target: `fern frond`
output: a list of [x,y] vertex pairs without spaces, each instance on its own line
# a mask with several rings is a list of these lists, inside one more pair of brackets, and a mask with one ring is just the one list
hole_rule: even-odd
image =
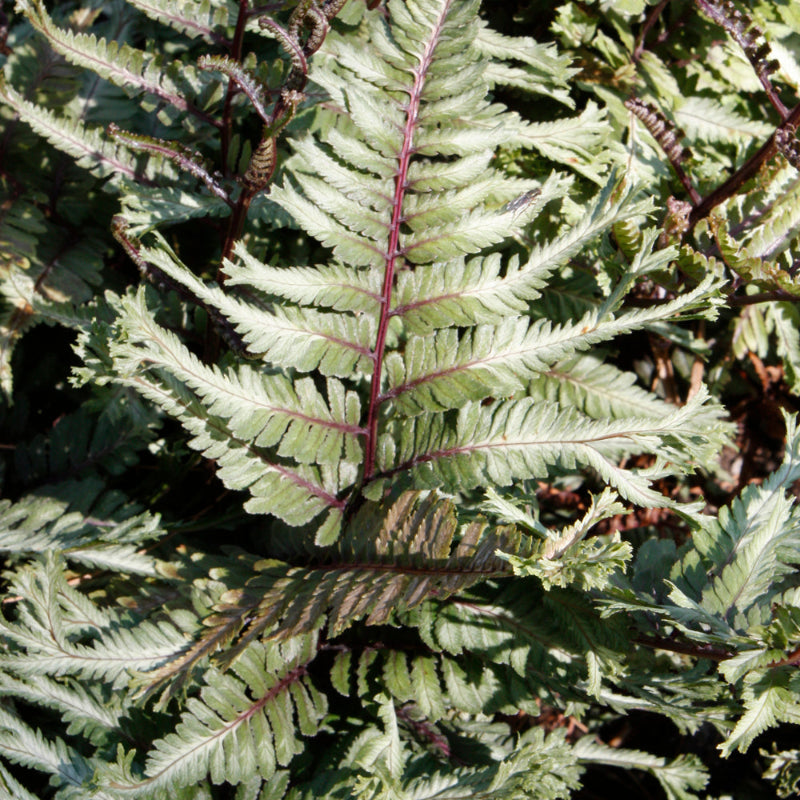
[[542,122],[520,122],[517,131],[513,132],[509,138],[508,144],[535,150],[546,158],[574,170],[595,183],[602,185],[607,179],[608,171],[607,160],[602,151],[602,142],[609,125],[605,111],[590,101],[584,110],[576,116],[558,120]]
[[189,101],[185,96],[190,93],[196,96],[202,92],[204,80],[195,68],[183,63],[162,64],[145,51],[138,50],[128,45],[97,38],[93,35],[68,31],[61,28],[54,23],[41,0],[18,0],[17,9],[26,15],[31,24],[48,39],[49,44],[70,62],[93,71],[102,78],[127,89],[137,89],[156,97],[178,111],[190,113],[207,123],[214,122],[213,118]]
[[[598,692],[604,675],[614,675],[618,665],[618,650],[624,638],[617,626],[603,622],[581,595],[574,591],[555,589],[545,593],[534,583],[517,579],[501,592],[479,592],[476,597],[457,597],[444,604],[433,603],[423,609],[417,621],[422,637],[430,647],[458,657],[458,662],[442,661],[440,668],[451,702],[472,713],[495,713],[514,704],[516,695],[525,695],[525,682],[539,695],[556,702],[556,698],[580,700]],[[474,666],[466,655],[478,660]]]
[[79,482],[63,483],[48,496],[44,489],[38,495],[30,495],[13,504],[6,500],[0,501],[0,551],[15,555],[44,553],[55,550],[61,552],[65,558],[91,567],[112,568],[135,574],[155,575],[155,563],[152,558],[137,551],[143,542],[163,534],[158,518],[148,513],[137,513],[135,508],[126,508],[120,502],[121,498],[110,493],[100,497],[101,484],[96,480],[89,479]]
[[78,733],[98,744],[120,736],[120,722],[124,712],[119,693],[108,698],[96,687],[88,688],[74,680],[62,678],[58,681],[40,674],[26,681],[3,672],[0,676],[0,696],[20,698],[29,703],[52,709],[60,713],[63,721],[69,723],[69,733],[74,734]]
[[798,238],[800,238],[800,215],[796,208],[800,192],[800,187],[791,184],[784,188],[782,195],[771,202],[767,201],[759,218],[741,237],[742,254],[766,261],[782,261],[789,268],[798,249]]
[[216,287],[205,284],[163,249],[141,248],[142,258],[162,271],[177,283],[186,287],[192,296],[218,310],[226,317],[247,344],[252,353],[265,361],[306,372],[318,369],[323,375],[350,377],[356,368],[367,369],[375,336],[375,319],[367,315],[351,316],[328,314],[306,309],[276,306],[268,309],[238,300]]
[[[539,728],[513,751],[485,766],[436,769],[423,776],[415,774],[412,760],[407,773],[392,780],[390,768],[380,759],[368,761],[370,777],[360,781],[361,797],[394,799],[401,796],[407,800],[442,800],[475,797],[484,800],[522,800],[534,796],[543,800],[565,800],[579,785],[580,769],[562,735],[555,731],[547,735]],[[371,737],[365,736],[354,757],[358,766],[364,765],[362,753],[377,750],[382,756],[386,751],[383,738],[372,733]],[[303,800],[312,800],[313,794],[303,794]]]
[[760,485],[747,487],[729,508],[721,509],[718,520],[701,517],[702,528],[694,534],[693,541],[697,551],[709,564],[707,580],[700,599],[702,606],[725,624],[736,628],[747,627],[747,612],[754,604],[768,602],[768,591],[777,592],[776,577],[789,573],[797,557],[790,546],[795,534],[799,512],[786,496],[787,489],[800,475],[800,437],[793,419],[787,416],[787,445],[782,466]]
[[578,223],[553,240],[533,247],[527,261],[521,264],[516,259],[503,266],[499,256],[472,259],[466,262],[455,260],[442,264],[418,267],[398,275],[395,313],[416,332],[423,334],[434,328],[496,321],[500,317],[525,310],[530,300],[536,299],[550,274],[594,238],[617,222],[647,213],[650,203],[631,203],[629,194],[609,202],[617,181],[611,180],[593,200]]
[[0,761],[0,791],[5,792],[4,796],[16,800],[40,800],[21,784],[10,772],[4,764]]
[[[394,613],[414,608],[431,596],[444,598],[477,582],[504,575],[505,565],[495,552],[507,546],[519,551],[519,537],[511,527],[502,527],[488,531],[483,520],[476,521],[460,530],[452,503],[433,493],[425,497],[408,491],[386,509],[366,504],[346,526],[335,550],[327,553],[326,562],[318,567],[293,567],[277,562],[266,563],[241,592],[231,593],[228,601],[217,608],[220,620],[233,615],[246,622],[245,639],[271,631],[271,636],[283,638],[316,629],[326,616],[329,635],[334,637],[363,617],[367,625],[385,624]],[[459,533],[457,545],[452,539]]]
[[285,766],[305,748],[298,735],[307,736],[316,734],[327,711],[326,697],[316,689],[306,673],[317,653],[316,636],[304,636],[278,644],[252,643],[226,674],[213,669],[206,673],[200,696],[189,700],[181,721],[173,732],[158,740],[147,756],[143,775],[134,775],[125,761],[107,774],[106,786],[117,797],[136,797],[159,798],[171,796],[176,790],[193,785],[206,776],[214,783],[238,784],[256,774],[268,780],[275,774],[278,765]]
[[676,103],[673,113],[676,120],[691,139],[707,142],[740,142],[767,137],[774,132],[774,127],[767,122],[742,116],[715,100],[701,96],[687,96]]
[[760,733],[782,721],[790,721],[795,724],[800,720],[800,704],[796,700],[795,692],[790,687],[789,675],[785,670],[773,669],[762,675],[752,676],[743,694],[745,711],[728,737],[718,748],[725,758],[735,751],[746,752],[753,741]]
[[200,36],[218,43],[224,43],[224,36],[222,32],[229,25],[231,16],[229,4],[223,0],[126,0],[129,4],[142,12],[152,19],[170,27],[181,33],[190,37]]
[[244,365],[234,372],[206,366],[181,343],[177,336],[156,324],[146,308],[143,292],[134,299],[122,300],[118,325],[127,347],[117,346],[114,353],[122,375],[125,359],[133,368],[127,371],[128,379],[142,370],[164,370],[187,386],[205,404],[209,414],[225,420],[228,428],[235,437],[261,448],[278,447],[277,455],[305,463],[337,463],[343,457],[351,463],[359,463],[362,458],[357,438],[364,432],[360,424],[360,402],[357,394],[347,391],[339,381],[328,379],[326,399],[310,379],[292,381],[281,375],[266,375]]
[[635,375],[621,370],[609,363],[604,363],[601,358],[590,353],[572,357],[562,362],[555,363],[527,384],[527,393],[533,397],[559,403],[564,406],[574,406],[590,417],[598,419],[633,417],[660,418],[673,410],[672,406],[654,394],[637,386]]
[[265,264],[250,255],[242,243],[237,243],[233,253],[241,260],[237,263],[226,262],[225,272],[228,277],[227,286],[246,285],[259,290],[268,295],[283,298],[299,305],[326,307],[339,311],[377,313],[381,296],[380,275],[371,270],[355,271],[343,264],[321,265],[317,267],[276,267]]
[[646,452],[675,459],[676,463],[686,463],[680,452],[684,444],[690,453],[699,448],[714,447],[714,433],[694,426],[694,414],[707,400],[707,392],[700,392],[683,407],[661,420],[588,421],[557,406],[544,407],[530,398],[488,404],[468,404],[461,409],[454,429],[444,427],[437,415],[422,414],[400,432],[397,448],[391,435],[384,435],[379,444],[380,471],[387,474],[410,471],[420,487],[447,487],[507,486],[517,479],[544,478],[555,464],[571,469],[580,464],[591,466],[601,478],[628,500],[642,506],[667,507],[671,501],[649,487],[650,479],[657,475],[661,466],[640,472],[619,468],[613,459],[625,452]]
[[486,74],[491,85],[508,86],[551,97],[570,108],[574,108],[574,102],[569,94],[569,81],[579,70],[570,66],[571,59],[560,54],[551,43],[541,43],[530,37],[515,37],[503,35],[486,26],[482,26],[475,37],[475,47],[480,52],[491,59]]
[[[453,259],[499,242],[520,228],[513,212],[496,211],[498,195],[505,186],[497,170],[484,170],[479,180],[469,183],[462,178],[480,163],[486,163],[490,151],[501,144],[501,108],[485,102],[489,81],[485,74],[487,63],[471,45],[478,33],[473,4],[436,3],[407,12],[401,4],[390,5],[395,40],[387,38],[374,14],[365,19],[368,34],[380,43],[380,56],[365,55],[342,45],[332,36],[327,60],[316,60],[312,77],[332,95],[357,130],[361,143],[345,142],[341,129],[331,131],[324,146],[300,143],[300,152],[322,151],[325,159],[297,162],[295,177],[300,190],[288,182],[272,189],[271,198],[289,212],[307,232],[332,248],[337,259],[356,266],[382,265],[399,257],[416,264]],[[441,158],[453,155],[470,167],[442,168]],[[401,165],[402,185],[387,183]],[[447,180],[448,169],[462,181]],[[461,43],[457,49],[450,44],[456,36]],[[399,230],[401,208],[405,230]],[[326,173],[333,161],[331,181]]]
[[527,381],[544,371],[555,362],[598,343],[663,320],[672,319],[681,311],[705,306],[716,283],[711,279],[683,297],[647,310],[641,309],[602,319],[593,311],[577,322],[555,327],[547,319],[531,323],[527,317],[511,319],[497,326],[477,326],[460,337],[458,329],[448,328],[426,336],[410,337],[403,356],[392,354],[386,359],[388,386],[384,394],[406,415],[462,406],[464,400],[479,400],[489,396],[499,397],[508,396],[522,389]]
[[702,790],[708,782],[708,775],[699,759],[693,755],[682,755],[670,761],[662,757],[657,757],[643,751],[611,747],[594,740],[589,736],[584,736],[576,744],[573,751],[581,764],[600,763],[628,769],[637,769],[647,772],[657,779],[669,800],[688,800],[697,796],[693,792]]
[[[85,758],[76,750],[59,739],[48,740],[41,732],[30,727],[17,715],[0,706],[0,753],[13,762],[49,774],[53,783],[77,798],[77,791],[84,791],[90,782],[96,765]],[[113,800],[113,795],[100,789],[96,794],[97,800]]]
[[117,175],[134,180],[150,182],[150,168],[146,171],[139,166],[136,159],[122,146],[114,144],[104,139],[100,129],[87,126],[80,121],[58,116],[52,112],[27,100],[14,89],[0,75],[0,96],[31,128],[54,146],[73,157],[79,165],[89,170],[98,177]]
[[[0,620],[0,629],[6,641],[13,646],[0,657],[3,669],[27,678],[39,675],[71,675],[84,680],[104,679],[114,689],[127,684],[134,670],[147,671],[159,666],[186,647],[186,638],[175,627],[165,622],[157,624],[141,622],[134,628],[124,626],[116,615],[99,607],[67,583],[62,564],[51,551],[42,562],[33,562],[16,571],[9,592],[22,598],[16,604],[16,617],[14,621]],[[87,645],[84,639],[87,629],[100,639]]]
[[173,379],[156,380],[140,375],[127,379],[141,394],[180,422],[192,437],[187,444],[216,462],[219,478],[227,487],[236,490],[247,489],[253,497],[245,503],[245,508],[252,513],[270,513],[293,525],[302,525],[324,512],[328,512],[321,530],[336,529],[345,503],[337,495],[356,480],[356,466],[345,463],[327,468],[283,463],[273,453],[234,436],[222,419],[210,414],[204,405]]

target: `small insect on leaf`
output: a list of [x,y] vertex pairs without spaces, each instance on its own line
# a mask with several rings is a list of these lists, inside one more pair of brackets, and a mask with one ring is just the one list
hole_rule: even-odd
[[501,210],[502,213],[513,213],[515,218],[531,204],[541,193],[541,188],[527,191],[504,205]]

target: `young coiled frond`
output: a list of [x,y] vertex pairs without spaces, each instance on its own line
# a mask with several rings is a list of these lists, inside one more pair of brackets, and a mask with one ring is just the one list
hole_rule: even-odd
[[682,143],[685,133],[671,122],[657,109],[653,105],[634,97],[626,100],[625,105],[635,116],[641,120],[672,162],[678,165],[689,158],[691,154],[689,150],[683,147]]

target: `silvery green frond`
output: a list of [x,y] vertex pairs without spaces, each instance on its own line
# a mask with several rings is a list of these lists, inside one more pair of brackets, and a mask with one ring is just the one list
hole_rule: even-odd
[[130,383],[145,397],[181,423],[192,437],[187,444],[216,462],[217,474],[226,487],[236,490],[247,489],[252,497],[244,505],[252,513],[269,513],[279,517],[291,525],[302,525],[324,512],[328,512],[324,528],[336,527],[344,504],[337,496],[340,491],[354,483],[356,475],[355,467],[344,462],[327,468],[283,461],[272,449],[259,447],[234,435],[223,418],[211,414],[204,405],[174,378],[168,375],[160,379],[144,375],[129,378]]
[[152,175],[152,166],[145,170],[140,167],[136,156],[123,146],[106,139],[99,128],[88,126],[81,121],[58,115],[48,109],[37,105],[24,98],[0,76],[0,98],[17,112],[23,121],[55,147],[73,157],[79,165],[89,170],[98,177],[116,176],[133,180],[139,179],[150,180]]
[[268,781],[280,766],[285,766],[304,749],[301,737],[316,734],[327,711],[327,699],[313,684],[307,674],[308,665],[316,658],[317,642],[315,635],[308,635],[277,644],[252,643],[227,673],[208,670],[200,696],[190,699],[174,731],[157,740],[147,755],[143,774],[133,774],[125,760],[105,776],[105,786],[114,797],[168,798],[177,790],[191,786],[207,776],[216,784],[226,782],[236,785],[256,774]]
[[[85,792],[97,765],[84,757],[75,749],[59,739],[49,740],[41,731],[30,727],[20,716],[0,707],[0,751],[9,761],[44,772],[50,776],[52,783],[60,789],[59,796],[69,800],[79,800],[86,797]],[[101,790],[93,794],[97,800],[113,800],[113,795]]]
[[185,648],[186,640],[183,634],[171,624],[142,622],[135,626],[126,627],[119,615],[100,607],[67,583],[61,561],[51,552],[42,560],[29,563],[15,572],[9,588],[11,593],[21,598],[15,608],[15,619],[0,619],[0,630],[9,646],[0,656],[3,669],[27,679],[42,675],[56,676],[70,675],[85,681],[100,679],[116,689],[127,684],[135,670],[148,671],[163,663]]
[[[294,181],[272,189],[271,198],[292,214],[307,232],[332,249],[337,258],[355,266],[380,265],[399,256],[415,264],[446,261],[502,241],[521,224],[515,214],[499,209],[508,198],[500,172],[486,166],[492,150],[504,142],[503,127],[513,125],[513,117],[486,100],[491,81],[486,74],[488,62],[474,42],[479,30],[472,4],[441,2],[408,7],[401,3],[390,3],[388,26],[373,14],[363,22],[373,47],[356,49],[333,35],[325,59],[315,61],[312,78],[326,89],[343,111],[339,126],[332,129],[324,142],[298,141]],[[404,184],[398,187],[390,177],[402,170]],[[406,229],[395,233],[400,213]],[[458,155],[448,167],[441,158]]]
[[90,567],[109,568],[134,574],[155,575],[155,560],[139,551],[143,543],[164,534],[158,517],[130,506],[118,493],[102,493],[102,481],[90,478],[83,481],[64,482],[56,486],[46,487],[13,503],[6,500],[0,501],[0,551],[16,558],[55,551],[59,552],[67,559]]
[[691,463],[681,452],[717,446],[718,433],[694,422],[694,414],[707,401],[707,393],[700,392],[682,408],[659,420],[630,418],[616,421],[594,421],[582,418],[571,409],[563,409],[556,405],[544,406],[528,398],[462,406],[454,427],[445,426],[438,415],[427,413],[414,418],[399,434],[396,446],[388,434],[383,437],[379,451],[381,473],[410,472],[421,487],[442,487],[449,491],[454,487],[507,486],[517,479],[545,478],[556,465],[570,469],[580,465],[588,466],[626,499],[643,506],[669,506],[673,503],[649,485],[664,467],[660,463],[648,470],[637,471],[619,468],[617,458],[624,453],[645,452],[671,458],[691,469]]
[[225,0],[126,0],[129,4],[156,21],[173,28],[179,32],[190,37],[203,37],[216,42],[219,37],[219,27],[229,24],[231,15],[230,4]]
[[374,340],[375,320],[371,315],[351,315],[327,313],[286,305],[262,305],[238,299],[214,285],[204,283],[165,249],[142,248],[142,258],[189,291],[190,296],[222,314],[244,341],[252,354],[268,364],[308,372],[318,369],[324,375],[349,377],[357,367],[366,367],[370,356],[370,346]]
[[336,545],[326,552],[326,563],[315,567],[294,567],[274,559],[259,566],[242,591],[228,593],[206,625],[208,638],[215,636],[216,627],[233,625],[243,631],[244,642],[268,632],[273,641],[317,629],[326,619],[328,636],[336,636],[361,618],[368,625],[387,624],[395,613],[409,611],[431,597],[442,599],[488,578],[504,576],[507,568],[496,552],[501,549],[524,554],[528,549],[512,526],[489,528],[482,519],[460,527],[452,503],[432,492],[426,496],[407,491],[388,507],[367,503],[347,523]]
[[491,59],[488,69],[488,75],[491,83],[522,89],[532,93],[550,96],[570,108],[574,108],[574,102],[569,95],[569,81],[579,70],[571,65],[571,59],[560,54],[551,43],[541,43],[530,37],[515,37],[503,35],[484,25],[479,31],[475,41],[476,49]]
[[111,742],[121,734],[121,720],[125,711],[119,694],[110,696],[95,686],[87,688],[74,679],[55,679],[41,675],[22,680],[4,672],[0,674],[0,696],[20,698],[31,704],[49,708],[61,714],[61,718],[69,724],[69,733],[79,733],[98,744]]
[[679,312],[707,307],[716,287],[714,281],[708,281],[683,297],[647,310],[641,309],[601,318],[593,312],[573,324],[552,325],[549,320],[530,321],[528,317],[509,318],[497,326],[479,325],[461,336],[456,328],[443,329],[428,335],[409,337],[403,356],[392,354],[386,360],[388,385],[385,393],[406,415],[461,406],[465,400],[478,400],[489,396],[504,397],[522,389],[528,381],[545,371],[556,362],[599,343],[665,319],[674,319]]
[[280,267],[264,264],[250,254],[240,242],[233,251],[240,261],[227,263],[225,270],[227,277],[226,286],[244,285],[255,288],[268,295],[282,298],[303,306],[327,307],[337,311],[364,312],[374,316],[378,311],[381,294],[380,274],[371,270],[354,270],[351,265],[339,264],[322,265],[315,267]]
[[[357,437],[361,433],[359,396],[331,377],[327,383],[327,397],[322,394],[311,379],[300,379],[293,382],[281,374],[266,374],[248,365],[226,370],[205,364],[190,352],[177,336],[157,324],[144,304],[144,295],[140,292],[135,301],[129,298],[122,301],[117,323],[123,342],[114,349],[120,374],[127,383],[136,386],[136,377],[143,374],[164,372],[176,379],[199,399],[211,415],[223,419],[233,436],[263,449],[276,447],[278,456],[292,458],[300,463],[337,463],[341,458],[357,464],[362,458]],[[123,363],[131,363],[131,371],[125,374]]]
[[202,118],[209,119],[207,114],[188,100],[186,94],[198,95],[204,90],[204,75],[194,68],[178,62],[168,65],[162,64],[146,52],[138,50],[128,45],[96,38],[92,35],[72,32],[61,28],[54,23],[41,0],[18,0],[16,9],[25,14],[33,26],[46,36],[51,45],[70,62],[82,67],[91,69],[102,78],[130,90],[134,88],[153,96],[182,112],[188,112]]
[[595,741],[591,741],[591,737],[583,737],[575,745],[574,752],[581,764],[604,763],[627,769],[639,769],[651,774],[657,779],[669,800],[692,800],[699,796],[695,793],[703,790],[708,781],[708,775],[699,759],[693,755],[682,755],[670,761],[662,757],[657,757],[645,752],[624,748],[614,748]]

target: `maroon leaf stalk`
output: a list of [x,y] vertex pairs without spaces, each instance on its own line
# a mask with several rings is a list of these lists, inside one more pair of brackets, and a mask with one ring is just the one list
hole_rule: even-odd
[[391,309],[391,299],[398,259],[402,258],[403,252],[399,247],[400,228],[403,222],[403,204],[408,185],[408,172],[410,159],[414,151],[413,141],[425,78],[431,63],[443,18],[447,10],[446,6],[441,13],[440,19],[414,74],[414,83],[409,93],[409,99],[406,108],[406,121],[401,148],[398,157],[398,167],[395,176],[395,189],[382,292],[381,309],[375,347],[371,354],[373,370],[366,429],[365,454],[363,477],[365,483],[374,477],[378,431],[378,419],[380,406],[385,399],[380,390],[388,324],[393,313]]

